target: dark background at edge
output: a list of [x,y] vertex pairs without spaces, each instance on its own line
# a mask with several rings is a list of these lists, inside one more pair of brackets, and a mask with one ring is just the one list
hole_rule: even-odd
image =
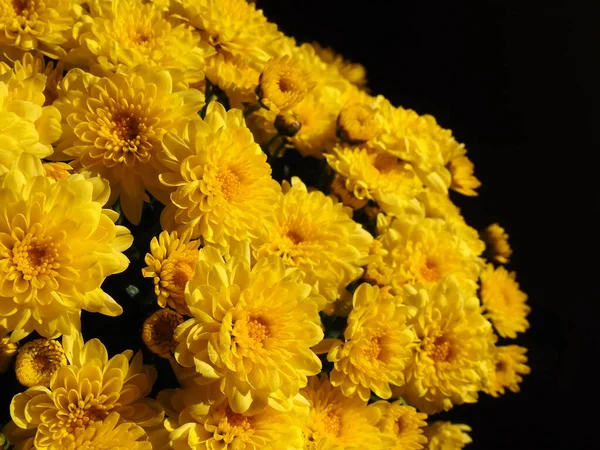
[[470,449],[543,448],[587,449],[594,416],[595,376],[583,364],[598,361],[600,340],[595,323],[597,292],[592,288],[598,267],[595,217],[600,216],[599,195],[593,173],[599,147],[598,137],[591,134],[599,97],[595,86],[600,78],[592,61],[600,56],[599,13],[576,2],[522,2],[476,1],[421,2],[372,0],[367,2],[311,1],[288,2],[260,0],[256,3],[285,33],[303,41],[315,41],[333,48],[349,59],[366,65],[371,92],[387,96],[393,103],[434,115],[442,126],[452,129],[458,140],[465,143],[482,184],[479,197],[458,199],[467,221],[479,229],[496,220],[506,227],[515,253],[508,268],[516,270],[522,289],[528,293],[533,311],[530,317],[532,328],[515,342],[528,348],[532,374],[525,379],[520,395],[510,393],[497,399],[483,395],[478,404],[456,407],[446,417],[472,425],[474,442]]

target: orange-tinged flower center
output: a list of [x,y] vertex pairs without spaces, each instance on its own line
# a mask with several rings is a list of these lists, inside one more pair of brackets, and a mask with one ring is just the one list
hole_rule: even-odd
[[232,200],[240,193],[242,185],[240,179],[236,173],[229,169],[225,169],[225,170],[219,173],[216,178],[219,184],[223,197],[228,201]]
[[251,418],[234,412],[227,406],[224,416],[219,421],[218,426],[214,433],[214,438],[219,441],[222,440],[230,444],[234,438],[244,435],[249,435],[253,434],[254,430],[251,422]]
[[51,237],[39,232],[37,228],[33,232],[29,232],[23,239],[15,244],[12,250],[12,257],[13,267],[20,272],[25,280],[30,280],[34,277],[46,275],[52,277],[57,275],[56,269],[60,268],[60,263],[58,262],[60,245],[54,242]]
[[406,427],[405,421],[403,417],[401,416],[402,417],[398,417],[394,424],[394,433],[397,435],[401,434]]
[[420,270],[421,277],[426,281],[432,283],[438,282],[441,278],[441,274],[438,266],[433,260],[427,259],[425,263]]
[[270,333],[266,325],[258,318],[252,319],[247,323],[248,329],[248,334],[250,338],[254,341],[258,343],[262,343],[264,341],[269,337]]
[[105,406],[103,405],[92,406],[92,402],[85,400],[79,400],[77,404],[72,403],[68,405],[68,412],[59,412],[59,415],[64,415],[65,425],[65,429],[72,434],[78,429],[85,429],[90,425],[98,421],[104,420],[108,414]]
[[326,413],[323,417],[323,425],[325,432],[337,438],[340,434],[341,426],[341,419],[338,413],[329,407]]
[[192,278],[195,268],[195,264],[191,264],[187,261],[178,261],[175,265],[175,267],[172,278],[173,283],[179,290],[183,291],[188,281]]
[[378,358],[380,354],[382,349],[381,350],[380,339],[377,337],[373,337],[367,347],[363,347],[363,353],[365,357],[369,359],[374,360]]
[[249,349],[255,349],[262,348],[264,343],[271,335],[267,322],[262,317],[251,315],[246,318],[242,319],[236,321],[233,330],[233,334],[236,344]]
[[[36,21],[38,17],[38,15],[36,11],[37,7],[35,0],[2,0],[0,3],[0,18],[6,23],[8,23],[10,19],[17,19],[19,26],[30,25]],[[43,3],[39,6],[43,6]]]
[[443,337],[437,337],[430,348],[429,353],[431,357],[436,363],[441,362],[445,362],[449,360],[451,356],[451,347],[449,341]]

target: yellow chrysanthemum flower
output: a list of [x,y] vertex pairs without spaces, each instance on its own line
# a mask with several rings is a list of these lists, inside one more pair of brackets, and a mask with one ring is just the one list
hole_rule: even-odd
[[527,375],[532,371],[527,365],[526,348],[515,345],[508,346],[500,346],[496,347],[493,363],[495,364],[494,369],[490,373],[489,380],[484,390],[489,394],[495,397],[499,397],[505,393],[506,388],[516,393],[520,391],[519,385],[523,380],[522,375]]
[[169,435],[170,448],[197,450],[246,450],[275,449],[304,450],[302,424],[308,413],[308,406],[306,400],[298,394],[294,399],[294,407],[290,412],[279,411],[270,407],[251,415],[234,412],[228,403],[227,399],[223,398],[210,405],[206,405],[200,399],[196,388],[161,391],[157,399],[164,405],[168,418],[164,423]]
[[203,79],[204,58],[214,53],[213,49],[205,42],[201,41],[199,34],[191,29],[189,25],[171,19],[156,6],[151,3],[142,4],[139,0],[114,0],[92,17],[87,16],[80,27],[73,31],[79,44],[64,59],[74,67],[85,68],[96,63],[113,72],[121,64],[134,68],[142,64],[159,67],[178,75],[182,75],[187,82],[196,82]]
[[5,336],[7,337],[0,338],[0,373],[3,373],[7,371],[14,357],[17,353],[17,344],[10,341],[10,336]]
[[146,319],[143,325],[142,332],[142,340],[151,351],[162,358],[170,359],[175,351],[177,344],[174,338],[175,330],[183,321],[183,317],[175,311],[168,309],[162,309],[155,312]]
[[422,209],[420,204],[415,198],[423,188],[422,183],[409,163],[404,163],[393,155],[364,147],[352,147],[344,145],[338,145],[329,153],[325,154],[328,164],[345,179],[346,188],[354,194],[358,199],[367,199],[376,201],[383,211],[390,214],[401,215],[408,213],[419,213]]
[[509,272],[503,267],[499,267],[495,269],[492,265],[488,265],[481,275],[481,290],[480,294],[482,303],[485,309],[485,314],[492,322],[499,335],[503,337],[516,338],[517,333],[526,331],[529,327],[529,323],[526,318],[532,309],[526,303],[528,296],[520,289],[517,281],[515,272]]
[[193,317],[176,329],[175,338],[179,343],[174,357],[184,367],[195,367],[199,375],[198,384],[216,383],[214,389],[220,389],[227,397],[232,410],[239,413],[259,409],[268,404],[278,404],[283,408],[306,384],[307,376],[317,374],[321,368],[321,360],[309,349],[323,338],[318,311],[324,300],[301,280],[302,272],[295,270],[287,270],[282,260],[274,255],[261,259],[251,270],[248,249],[225,262],[215,247],[204,247],[200,252],[201,258],[195,272],[186,289],[186,300]]
[[310,74],[303,70],[294,59],[287,55],[271,59],[265,66],[259,78],[259,96],[261,104],[266,108],[277,112],[288,110],[301,102],[314,87],[315,83],[311,79]]
[[143,276],[153,278],[159,305],[163,308],[168,305],[182,315],[191,315],[185,302],[185,287],[193,274],[199,257],[198,248],[201,243],[197,240],[190,241],[188,233],[180,238],[176,232],[169,233],[163,230],[158,238],[154,237],[150,244],[151,253],[146,254],[145,261],[148,266],[142,269]]
[[464,195],[471,196],[476,196],[479,194],[474,190],[481,186],[481,182],[474,176],[474,165],[467,156],[461,156],[449,162],[449,167],[452,177],[452,181],[451,188]]
[[507,264],[512,253],[512,250],[508,242],[509,236],[499,224],[495,223],[488,226],[485,230],[484,235],[484,239],[487,244],[493,260],[498,263]]
[[156,371],[152,366],[143,366],[141,352],[133,356],[133,352],[128,350],[109,359],[106,349],[99,340],[93,339],[84,344],[80,333],[73,336],[63,336],[63,343],[69,364],[60,368],[52,378],[49,387],[34,387],[14,396],[10,408],[11,416],[18,429],[36,429],[34,441],[36,448],[60,448],[67,441],[76,448],[75,443],[102,437],[102,433],[98,427],[106,426],[105,431],[110,428],[114,418],[109,419],[110,413],[119,413],[118,423],[130,422],[140,427],[156,426],[162,422],[165,413],[157,402],[144,397],[149,394],[156,377]]
[[4,63],[0,63],[0,165],[10,166],[16,161],[21,153],[26,152],[32,153],[39,158],[48,157],[53,151],[52,144],[58,139],[61,133],[60,125],[61,115],[54,106],[44,106],[46,102],[45,91],[47,76],[41,73],[29,72],[23,69],[23,64],[32,59],[31,55],[23,57],[23,63],[17,60],[14,70]]
[[48,163],[44,163],[42,164],[45,176],[52,180],[57,181],[61,179],[65,178],[71,175],[73,171],[73,167],[65,163],[59,162],[50,162]]
[[164,170],[156,155],[163,151],[163,138],[166,132],[181,133],[190,119],[195,117],[205,101],[201,91],[189,89],[178,91],[174,90],[170,72],[142,65],[132,70],[122,66],[118,73],[107,73],[105,77],[97,77],[79,69],[71,70],[62,81],[59,99],[54,103],[61,113],[63,133],[56,149],[61,153],[54,158],[66,157],[73,160],[72,165],[78,170],[88,170],[99,174],[111,183],[110,205],[119,198],[124,215],[135,225],[140,222],[144,201],[149,201],[146,190],[163,202],[168,202],[168,190],[158,182],[158,174]]
[[207,80],[214,85],[218,86],[228,97],[230,107],[234,108],[243,109],[246,104],[255,103],[257,99],[255,92],[259,82],[260,72],[255,69],[243,60],[241,56],[219,53],[216,55],[207,59],[206,63],[205,74]]
[[266,155],[254,141],[251,133],[245,124],[242,112],[238,110],[226,111],[220,103],[212,102],[208,107],[205,120],[198,119],[190,122],[184,139],[169,132],[164,138],[165,151],[163,162],[169,171],[160,175],[161,183],[176,190],[171,195],[171,200],[162,212],[161,223],[164,229],[182,232],[190,230],[193,238],[202,237],[205,242],[225,245],[232,241],[241,241],[249,239],[262,222],[272,214],[273,204],[277,203],[280,193],[280,187],[271,177],[271,169],[266,160]]
[[310,412],[304,430],[307,450],[361,450],[366,448],[375,450],[386,448],[382,438],[382,434],[376,426],[381,417],[381,411],[372,405],[368,406],[366,401],[361,400],[359,396],[349,398],[343,395],[340,389],[332,386],[325,373],[319,377],[311,377],[306,388],[300,392],[310,402]]
[[368,261],[368,252],[373,238],[362,226],[352,220],[352,209],[334,201],[319,191],[308,192],[307,188],[298,178],[293,177],[291,187],[288,183],[284,187],[286,191],[278,205],[270,205],[275,211],[275,222],[269,222],[261,236],[252,242],[254,251],[258,259],[271,254],[279,255],[288,267],[299,267],[306,275],[305,282],[314,286],[326,299],[328,303],[333,303],[349,283],[359,278],[363,272],[361,267]]
[[244,0],[179,0],[173,4],[172,12],[188,21],[201,33],[203,41],[209,43],[220,53],[227,53],[240,56],[253,65],[263,64],[276,55],[271,46],[284,35],[277,30],[276,25],[267,21],[263,14],[262,10],[256,9],[255,3]]
[[41,339],[36,339],[26,344],[20,349],[15,366],[16,378],[22,385],[27,387],[40,386],[48,387],[52,376],[58,371],[60,367],[67,365],[67,359],[62,345],[57,340]]
[[384,401],[379,401],[373,404],[373,407],[377,407],[381,412],[381,418],[377,424],[378,427],[388,440],[390,444],[387,448],[391,450],[418,450],[423,448],[428,439],[423,435],[423,428],[427,425],[426,421],[427,415],[419,412],[414,408],[404,404],[399,400],[392,403]]
[[376,138],[381,131],[381,125],[376,117],[376,112],[370,106],[362,104],[351,104],[344,107],[340,112],[337,119],[338,136],[344,141],[350,144],[356,145],[361,144]]
[[416,314],[408,320],[408,324],[413,326],[420,343],[414,351],[412,358],[405,371],[405,384],[395,389],[394,394],[403,396],[409,404],[428,414],[450,409],[453,405],[476,402],[477,392],[483,388],[487,379],[490,360],[493,356],[493,337],[491,325],[480,312],[479,302],[475,295],[461,287],[454,278],[448,277],[432,289],[413,290],[412,294],[406,296],[405,301],[408,307],[416,308]]
[[13,330],[11,339],[16,342],[35,330],[42,336],[49,338],[79,330],[81,309],[113,316],[121,314],[122,308],[100,287],[106,277],[125,270],[130,261],[121,253],[132,245],[133,238],[127,228],[115,225],[118,213],[102,208],[109,196],[109,187],[106,181],[88,174],[76,174],[55,182],[46,177],[41,162],[34,156],[24,152],[14,167],[0,176],[0,335]]
[[400,385],[404,383],[403,371],[410,359],[415,338],[414,332],[406,326],[408,310],[405,306],[397,305],[395,299],[381,299],[378,287],[363,283],[356,290],[353,297],[353,308],[349,314],[343,342],[335,338],[326,358],[335,365],[330,375],[331,385],[340,387],[344,395],[351,397],[356,394],[365,402],[371,398],[371,389],[379,398],[387,399],[393,395],[389,384]]
[[367,268],[367,277],[380,285],[391,285],[395,294],[401,293],[404,285],[415,285],[434,286],[447,276],[454,275],[463,285],[474,287],[483,265],[483,261],[464,238],[454,233],[452,227],[442,220],[429,218],[397,218],[392,220],[383,234],[378,237],[382,244],[382,250],[376,259]]
[[437,421],[427,427],[426,427],[424,431],[428,441],[426,448],[429,450],[460,450],[473,441],[467,433],[472,431],[468,425],[460,424],[455,424],[444,421]]
[[68,43],[70,35],[77,19],[81,14],[82,10],[77,0],[16,1],[12,0],[0,0],[0,47],[14,47],[23,51],[38,50],[48,57],[59,58],[65,54],[64,45]]
[[363,65],[345,60],[342,55],[336,54],[333,49],[320,46],[317,42],[313,42],[312,45],[320,58],[327,63],[336,66],[342,76],[350,82],[360,88],[364,88],[367,83],[366,74],[366,70]]

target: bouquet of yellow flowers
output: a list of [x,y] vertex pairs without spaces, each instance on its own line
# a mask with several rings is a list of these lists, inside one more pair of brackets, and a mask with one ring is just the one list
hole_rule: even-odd
[[513,273],[504,268],[512,253],[505,230],[495,223],[480,233],[466,224],[448,191],[474,197],[479,184],[465,148],[431,116],[398,106],[366,89],[365,69],[316,44],[300,43],[280,32],[251,1],[241,0],[0,0],[0,373],[3,395],[0,445],[23,449],[459,449],[470,442],[469,426],[436,420],[435,414],[478,399],[480,391],[495,397],[518,388],[528,370],[525,348],[503,342],[527,330],[529,308]]

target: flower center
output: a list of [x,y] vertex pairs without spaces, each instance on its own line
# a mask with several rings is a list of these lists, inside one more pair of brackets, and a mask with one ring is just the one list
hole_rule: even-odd
[[9,21],[6,19],[12,19],[17,18],[19,25],[23,26],[23,25],[35,23],[38,17],[36,10],[36,0],[2,0],[0,3],[0,17],[4,22]]
[[175,264],[174,274],[173,272],[172,280],[173,284],[179,289],[177,290],[183,291],[188,281],[192,278],[195,268],[186,261],[180,261]]
[[379,128],[375,118],[375,114],[373,110],[367,106],[363,105],[352,105],[342,109],[338,117],[338,134],[340,138],[350,143],[356,144],[365,142],[377,136],[379,132]]
[[434,342],[432,347],[429,352],[430,356],[436,363],[441,362],[445,362],[449,360],[451,356],[451,349],[449,341],[443,337],[437,337]]
[[41,233],[37,234],[35,230],[26,235],[21,241],[16,243],[12,250],[12,260],[14,268],[21,273],[25,280],[30,280],[34,277],[41,276],[53,276],[57,275],[56,269],[60,268],[59,257],[59,244],[53,242],[51,237]]
[[394,433],[397,435],[401,434],[403,430],[404,430],[406,425],[403,417],[400,417],[395,421],[394,426]]
[[436,263],[429,259],[427,259],[425,263],[421,268],[420,271],[421,276],[424,280],[428,282],[433,283],[440,281],[441,275],[438,267]]
[[262,344],[262,342],[266,340],[270,335],[270,333],[267,327],[260,318],[251,319],[248,323],[248,335],[254,342]]
[[224,198],[228,201],[232,200],[236,196],[240,193],[241,189],[241,183],[240,179],[235,172],[231,171],[230,169],[226,169],[218,174],[216,178],[220,186],[220,189],[222,193]]
[[228,443],[229,443],[235,438],[245,434],[253,434],[254,430],[251,423],[250,418],[241,414],[235,413],[228,407],[226,408],[225,415],[219,421],[218,427],[214,434],[215,440],[223,440]]
[[263,347],[264,343],[271,335],[268,325],[262,318],[250,315],[247,319],[241,319],[235,322],[233,330],[234,339],[236,343],[243,348],[252,349],[258,349]]
[[374,360],[378,358],[381,352],[381,350],[380,341],[378,337],[373,337],[375,338],[372,338],[369,344],[363,349],[363,353],[365,357],[369,359]]
[[340,435],[341,423],[341,418],[336,412],[329,409],[326,413],[323,418],[323,424],[325,432],[333,436],[337,437]]
[[506,363],[503,361],[498,361],[495,366],[495,371],[498,372],[502,372],[506,371],[507,367]]
[[91,406],[90,401],[79,400],[77,404],[72,403],[68,405],[68,414],[65,427],[69,434],[73,434],[78,429],[85,429],[90,425],[98,421],[104,420],[109,413],[104,405]]
[[286,236],[290,241],[293,245],[296,245],[303,241],[303,240],[302,236],[298,233],[290,230],[290,231],[287,232]]

